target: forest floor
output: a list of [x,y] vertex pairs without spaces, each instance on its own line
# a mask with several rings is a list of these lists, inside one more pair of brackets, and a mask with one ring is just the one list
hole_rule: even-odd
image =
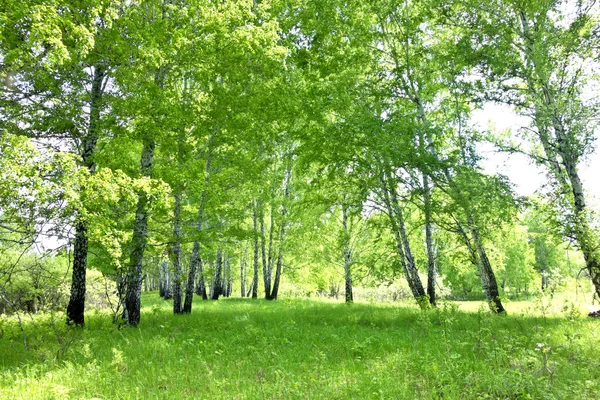
[[215,302],[196,301],[191,315],[172,316],[171,302],[162,301],[155,292],[142,297],[143,311],[141,324],[136,328],[117,328],[105,312],[88,311],[85,329],[66,328],[62,314],[48,314],[23,320],[28,349],[24,346],[22,333],[15,318],[0,317],[0,399],[119,398],[272,399],[473,399],[477,398],[510,399],[594,399],[600,392],[600,359],[598,355],[600,320],[585,317],[576,307],[568,306],[555,313],[541,303],[531,302],[525,311],[502,316],[494,315],[482,308],[464,312],[450,302],[426,312],[407,305],[351,304],[301,300],[268,301],[243,299],[226,299]]

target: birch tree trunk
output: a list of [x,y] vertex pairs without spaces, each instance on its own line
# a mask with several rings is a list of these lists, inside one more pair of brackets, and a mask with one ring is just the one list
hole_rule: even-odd
[[[278,296],[278,293],[280,282],[282,270],[283,254],[283,249],[280,247],[278,251],[277,264],[276,262],[275,280],[274,278],[273,286],[269,300],[276,300]],[[285,228],[281,227],[282,235]]]
[[428,295],[430,304],[435,306],[436,302],[435,283],[436,285],[436,268],[433,238],[433,228],[431,202],[431,192],[429,184],[429,178],[424,172],[422,176],[424,194],[423,192],[425,221],[425,232],[426,246],[428,265],[427,295]]
[[480,274],[483,288],[486,298],[491,310],[497,313],[503,313],[506,311],[503,306],[500,299],[499,294],[498,284],[486,251],[483,245],[478,231],[474,224],[469,223],[471,232],[475,246],[476,246],[480,269]]
[[[276,300],[278,296],[278,291],[279,289],[282,271],[286,226],[287,206],[286,204],[290,195],[290,189],[292,174],[292,161],[290,159],[286,174],[284,186],[284,192],[282,208],[282,215],[279,236],[279,241],[277,262],[274,282],[269,299]],[[273,227],[273,216],[271,222],[271,227]]]
[[178,314],[182,313],[182,276],[183,274],[181,260],[181,238],[182,234],[181,225],[181,191],[177,190],[175,194],[174,225],[174,242],[171,256],[172,258],[174,274],[173,287],[173,310],[174,314]]
[[[193,248],[190,263],[190,269],[188,275],[185,294],[185,300],[183,308],[183,313],[191,313],[194,293],[194,286],[196,279],[196,273],[200,274],[196,288],[196,293],[201,296],[203,300],[207,300],[206,290],[204,282],[202,267],[202,261],[200,257],[200,244],[199,239],[195,239],[193,244]],[[200,235],[202,231],[204,220],[204,210],[210,177],[212,152],[209,150],[205,166],[205,171],[204,186],[200,200],[198,212],[198,219],[196,225],[196,234]],[[209,146],[216,132],[209,139]]]
[[163,298],[164,298],[164,292],[165,294],[164,287],[164,279],[162,263],[158,264],[158,276],[159,292],[159,296]]
[[245,297],[246,293],[246,273],[247,265],[248,253],[248,249],[247,245],[244,245],[243,251],[244,253],[240,262],[240,294],[242,298]]
[[[75,240],[73,254],[73,258],[72,281],[69,301],[66,312],[67,316],[67,323],[84,326],[85,297],[86,291],[86,279],[88,244],[88,233],[86,224],[83,220],[78,220],[75,225]],[[89,122],[87,132],[81,143],[81,150],[82,164],[91,174],[95,170],[96,164],[93,158],[98,138],[98,125],[100,118],[102,106],[103,84],[105,77],[105,70],[96,64],[94,71],[91,90]]]
[[273,231],[273,212],[271,207],[271,221],[269,237],[269,242],[268,257],[265,246],[266,237],[265,239],[264,208],[264,204],[259,200],[260,207],[259,210],[260,214],[261,242],[263,265],[263,276],[265,295],[265,299],[270,299],[271,295],[271,270]]
[[215,273],[213,279],[211,291],[210,296],[211,300],[218,300],[218,299],[222,292],[222,253],[220,245],[218,245],[217,253],[215,263]]
[[478,230],[468,209],[464,209],[467,216],[468,232],[470,232],[472,239],[470,239],[466,230],[456,217],[453,217],[458,231],[469,251],[473,263],[477,266],[482,286],[483,291],[491,311],[498,313],[505,313],[506,311],[501,302],[496,277],[484,247]]
[[345,204],[342,207],[343,239],[343,256],[344,266],[345,288],[345,303],[353,303],[353,296],[352,273],[351,269],[352,265],[352,252],[350,242],[350,234],[348,226],[348,208]]
[[[388,177],[387,173],[383,173],[380,177],[384,201],[395,239],[396,243],[396,249],[400,259],[408,283],[415,300],[423,307],[422,300],[425,295],[425,291],[422,284],[415,265],[405,227],[402,211],[398,203],[397,197],[395,190],[390,188],[387,181]],[[408,254],[405,250],[409,250]]]
[[230,271],[230,265],[228,257],[223,257],[223,272],[222,285],[221,283],[222,292],[221,294],[225,297],[229,297],[229,293]]
[[[259,249],[257,225],[257,206],[256,202],[253,202],[253,217],[254,239],[254,244],[253,249],[254,253],[253,262],[253,278],[251,286],[251,295],[253,299],[258,299],[258,280]],[[263,242],[263,273],[267,273],[264,267],[264,239]],[[262,233],[260,234],[264,233],[264,228]]]
[[[147,240],[148,212],[149,200],[146,192],[142,190],[138,194],[138,198],[132,239],[131,243],[130,262],[128,267],[126,283],[127,283],[124,315],[124,319],[128,325],[135,326],[139,324],[140,320],[140,308],[141,284],[143,265],[143,258]],[[150,177],[152,169],[155,145],[155,141],[150,134],[146,134],[143,144],[141,158],[141,166],[140,168],[142,176]]]
[[[520,10],[518,14],[519,24],[521,29],[517,31],[524,43],[522,49],[526,64],[528,68],[526,80],[534,98],[535,123],[539,133],[539,138],[546,156],[545,162],[553,176],[561,187],[571,192],[572,196],[570,200],[574,216],[573,222],[575,239],[584,256],[586,267],[595,289],[596,296],[600,299],[600,241],[594,234],[590,225],[589,212],[587,208],[583,186],[577,167],[578,161],[578,146],[577,132],[569,132],[563,123],[564,115],[561,110],[565,105],[557,103],[557,97],[552,91],[550,78],[552,71],[547,68],[547,60],[539,58],[541,54],[538,47],[543,44],[536,42],[536,26],[532,27],[524,11]],[[564,99],[558,98],[559,102]]]
[[164,293],[163,297],[166,301],[172,298],[172,295],[171,278],[167,260],[166,262],[165,260],[162,264],[164,284],[163,294]]
[[196,294],[200,296],[204,300],[208,300],[208,294],[207,296],[206,286],[203,273],[203,263],[202,258],[198,256],[197,260],[197,264],[198,270],[197,269],[198,278],[196,286]]

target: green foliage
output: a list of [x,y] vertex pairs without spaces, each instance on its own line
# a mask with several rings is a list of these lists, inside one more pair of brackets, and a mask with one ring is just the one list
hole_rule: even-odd
[[74,157],[60,152],[50,151],[40,151],[29,139],[13,135],[7,132],[1,132],[0,139],[0,245],[5,241],[21,246],[32,245],[41,234],[48,234],[50,229],[59,234],[64,229],[70,215],[69,205],[76,199],[74,195],[80,174],[77,170]]
[[504,234],[500,240],[502,252],[502,263],[504,267],[504,273],[502,277],[502,284],[505,294],[518,296],[523,292],[527,293],[537,285],[539,281],[539,277],[534,270],[534,252],[527,240],[527,233],[523,227],[517,226]]
[[[574,2],[571,16],[554,0],[527,2],[495,0],[482,5],[474,1],[250,1],[112,1],[8,0],[0,8],[0,243],[25,253],[46,234],[64,243],[72,239],[75,223],[83,221],[89,245],[89,266],[115,279],[128,270],[131,255],[144,254],[145,272],[152,273],[179,240],[186,271],[193,243],[199,244],[208,279],[218,246],[235,266],[256,236],[267,244],[273,260],[283,260],[284,284],[301,292],[338,293],[345,255],[356,285],[375,300],[377,287],[398,294],[403,260],[394,225],[386,216],[382,177],[389,176],[388,186],[399,198],[390,214],[403,212],[407,234],[403,251],[413,250],[418,277],[434,257],[438,275],[453,297],[481,298],[480,253],[487,253],[505,296],[531,295],[542,277],[553,293],[582,265],[580,252],[570,260],[564,241],[576,241],[590,261],[598,251],[595,219],[575,178],[578,163],[592,151],[597,121],[597,100],[585,98],[586,85],[597,80],[585,63],[596,63],[597,7]],[[479,147],[488,139],[513,152],[527,151],[556,178],[550,207],[518,220],[520,203],[506,177],[484,173]],[[474,128],[469,121],[470,111],[488,101],[505,102],[532,118],[532,125],[517,136],[511,131],[501,140]],[[175,193],[182,199],[181,236],[173,234]],[[433,235],[434,245],[425,240],[424,224]],[[347,211],[347,227],[341,222],[341,209]],[[14,265],[19,252],[6,253]],[[139,240],[132,240],[136,217]],[[148,156],[140,170],[142,148]]]
[[31,313],[42,311],[61,310],[65,308],[68,297],[68,287],[64,277],[68,270],[68,260],[64,255],[55,257],[51,256],[42,257],[34,254],[17,254],[13,251],[5,251],[0,257],[0,269],[4,281],[0,289],[0,307],[3,313],[11,314],[15,312],[24,311]]
[[[23,312],[36,314],[44,312],[63,311],[66,307],[69,297],[70,278],[68,274],[69,270],[69,256],[62,251],[57,254],[46,253],[42,255],[31,252],[23,254],[4,248],[0,255],[0,274],[2,281],[0,288],[0,311],[4,314],[10,315]],[[108,280],[97,270],[89,270],[87,279],[88,283],[86,295],[88,307],[102,309],[108,308],[109,302],[114,301],[110,293],[114,290],[114,284]]]

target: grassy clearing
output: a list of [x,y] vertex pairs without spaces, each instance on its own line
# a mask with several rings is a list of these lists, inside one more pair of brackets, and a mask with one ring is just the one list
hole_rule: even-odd
[[597,349],[600,321],[586,318],[572,308],[558,314],[494,316],[485,311],[465,312],[449,306],[424,312],[411,307],[369,304],[345,304],[296,300],[275,302],[229,299],[213,302],[196,302],[193,315],[172,316],[170,305],[155,294],[146,294],[143,299],[145,306],[139,328],[116,329],[106,314],[91,312],[85,330],[64,328],[61,315],[47,316],[25,323],[30,351],[25,351],[17,323],[11,319],[2,321],[0,345],[0,398],[22,399],[43,398],[192,398],[228,399],[301,398],[314,399],[381,398],[386,399],[447,398],[563,398],[592,399],[600,392],[600,360]]

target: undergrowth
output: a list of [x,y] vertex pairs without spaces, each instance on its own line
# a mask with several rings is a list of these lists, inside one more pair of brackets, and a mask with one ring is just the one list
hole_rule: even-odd
[[228,299],[212,302],[195,301],[192,315],[172,316],[170,304],[152,293],[144,295],[142,321],[138,328],[119,328],[111,323],[110,315],[99,312],[88,312],[85,329],[66,327],[63,314],[50,314],[23,321],[29,348],[24,347],[18,321],[4,318],[0,322],[0,398],[17,399],[106,398],[288,399],[293,398],[316,399],[470,399],[512,399],[595,398],[600,391],[600,360],[597,355],[600,321],[585,318],[567,306],[559,313],[524,312],[506,316],[494,315],[482,308],[475,312],[463,312],[451,303],[442,303],[436,308],[424,311],[410,307],[370,304],[346,304],[301,300],[267,302],[262,300]]

